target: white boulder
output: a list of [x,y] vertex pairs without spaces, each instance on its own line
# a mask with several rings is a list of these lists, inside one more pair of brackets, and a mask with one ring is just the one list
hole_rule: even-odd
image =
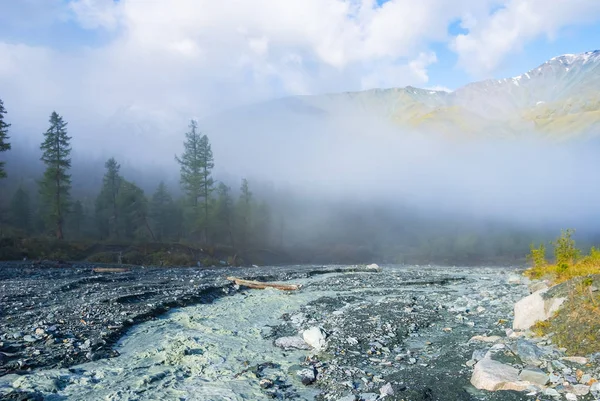
[[542,296],[548,289],[541,289],[517,302],[514,306],[514,314],[513,329],[518,330],[526,330],[533,326],[538,321],[544,321],[551,317],[560,307],[567,298],[552,298],[546,299]]
[[478,389],[493,391],[505,390],[522,391],[526,391],[530,383],[519,380],[519,370],[510,366],[488,358],[484,358],[476,364],[471,379],[471,384]]
[[317,327],[311,327],[311,328],[303,332],[303,338],[305,342],[313,348],[318,351],[325,349],[326,345],[326,339],[325,334],[321,328]]

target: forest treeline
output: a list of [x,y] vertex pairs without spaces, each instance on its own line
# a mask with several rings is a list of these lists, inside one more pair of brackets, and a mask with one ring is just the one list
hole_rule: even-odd
[[[180,182],[184,195],[176,200],[164,182],[157,183],[156,190],[148,196],[141,188],[121,174],[119,161],[112,157],[107,160],[101,186],[95,198],[86,200],[71,197],[71,138],[68,133],[67,123],[58,113],[54,112],[50,116],[48,129],[43,135],[40,147],[40,159],[46,167],[43,175],[39,177],[37,194],[32,194],[22,186],[18,187],[8,202],[8,223],[13,235],[29,236],[52,235],[59,240],[74,240],[176,242],[183,241],[205,245],[220,244],[243,253],[250,247],[268,247],[270,210],[266,202],[256,201],[246,179],[241,180],[239,194],[235,199],[229,186],[212,178],[214,160],[209,139],[199,131],[197,122],[192,120],[183,142],[184,151],[174,159],[180,168]],[[5,152],[11,149],[9,134],[10,125],[5,121],[6,111],[0,99],[0,149]],[[3,162],[0,166],[0,176],[7,177],[6,167]]]
[[[39,156],[44,170],[29,169],[35,159],[28,153],[5,165],[3,154],[10,154],[12,133],[4,104],[0,102],[0,242],[0,259],[54,255],[51,249],[63,249],[63,258],[89,258],[91,252],[111,254],[103,258],[96,255],[96,261],[113,261],[115,254],[128,253],[130,262],[163,264],[227,263],[232,264],[265,263],[362,263],[376,261],[383,263],[502,264],[521,262],[531,242],[546,239],[544,232],[497,222],[481,221],[454,215],[442,215],[433,211],[417,211],[398,204],[394,208],[361,204],[351,199],[335,202],[296,196],[292,191],[268,192],[258,182],[251,185],[247,179],[234,182],[224,182],[213,177],[215,163],[209,138],[201,132],[196,121],[191,121],[185,134],[181,133],[182,151],[174,157],[173,164],[179,167],[179,183],[163,182],[146,175],[144,188],[136,182],[140,177],[129,177],[121,171],[121,162],[112,156],[105,160],[103,172],[93,170],[81,162],[72,164],[70,134],[67,122],[56,111],[51,114],[46,132],[39,136]],[[75,252],[66,245],[74,242],[87,244],[90,252]],[[169,257],[187,247],[199,250],[185,257]],[[148,254],[150,248],[159,253],[160,258],[140,257],[139,253]],[[140,244],[171,244],[167,246],[147,247]],[[35,247],[51,250],[34,252]],[[22,179],[33,172],[34,178]],[[75,183],[71,177],[79,173]]]

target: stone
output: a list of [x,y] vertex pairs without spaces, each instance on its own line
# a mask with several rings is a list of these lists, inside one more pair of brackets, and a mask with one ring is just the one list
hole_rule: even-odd
[[504,390],[525,391],[530,383],[519,381],[519,371],[511,366],[503,364],[488,358],[485,358],[478,362],[475,367],[471,380],[471,384],[478,389],[493,391]]
[[358,398],[354,395],[348,395],[338,399],[337,401],[356,401],[357,399]]
[[315,369],[311,367],[311,368],[302,369],[296,372],[296,374],[304,385],[308,385],[313,384],[316,380],[316,373]]
[[318,327],[311,327],[311,328],[303,332],[303,338],[305,342],[313,348],[318,351],[325,349],[326,345],[326,341],[324,331]]
[[573,386],[572,391],[574,394],[584,396],[590,393],[590,386],[582,384],[578,384]]
[[589,361],[587,358],[583,357],[571,356],[573,357],[563,357],[559,359],[566,361],[583,365],[587,364]]
[[538,321],[544,321],[551,317],[560,307],[566,300],[566,298],[556,298],[544,299],[543,295],[548,289],[541,289],[517,302],[514,306],[514,313],[513,330],[526,330],[530,328]]
[[560,393],[556,390],[552,388],[547,388],[544,392],[544,394],[553,397],[559,397],[560,395]]
[[264,378],[260,380],[259,384],[261,388],[267,389],[273,387],[274,384],[272,380]]
[[479,336],[474,336],[468,341],[471,342],[478,342],[493,343],[498,341],[501,340],[501,337],[497,336],[481,336],[477,335]]
[[512,274],[510,276],[509,274],[508,281],[507,279],[508,284],[519,284],[521,283],[521,279],[522,277],[520,275]]
[[535,344],[530,341],[523,339],[518,339],[516,345],[516,352],[520,359],[527,364],[535,366],[540,366],[542,363],[541,358],[544,354],[543,350],[541,349]]
[[34,337],[30,335],[25,335],[23,338],[24,341],[29,342],[34,342],[38,340]]
[[539,281],[537,282],[533,282],[533,283],[529,285],[529,289],[530,293],[533,293],[542,290],[546,290],[549,288],[547,283],[543,281]]
[[594,398],[596,400],[600,400],[600,382],[596,382],[592,384],[590,388],[590,392]]
[[577,401],[577,396],[575,394],[571,393],[566,393],[565,396],[568,401]]
[[529,382],[533,384],[544,385],[549,381],[549,376],[543,371],[539,369],[535,368],[527,368],[523,369],[519,375],[519,379],[525,381]]
[[360,394],[360,401],[375,401],[380,397],[375,393],[364,393]]
[[289,337],[282,337],[275,340],[274,345],[280,348],[287,349],[311,349],[310,345],[306,343],[304,339],[297,336],[291,336]]
[[394,391],[392,387],[391,383],[388,382],[383,386],[379,389],[381,397],[389,396],[393,396],[394,395]]
[[373,263],[366,266],[366,269],[371,270],[377,271],[381,271],[381,269],[377,264]]
[[589,384],[592,380],[592,376],[589,374],[583,374],[581,377],[580,382],[583,384]]

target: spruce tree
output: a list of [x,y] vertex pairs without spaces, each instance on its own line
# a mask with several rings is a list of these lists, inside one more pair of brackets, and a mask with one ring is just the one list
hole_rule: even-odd
[[200,141],[200,151],[202,163],[202,186],[201,191],[202,203],[202,207],[204,211],[204,219],[203,223],[204,229],[204,236],[205,242],[209,243],[209,214],[211,194],[214,190],[214,182],[211,175],[212,170],[214,167],[214,161],[210,143],[207,136],[203,135]]
[[238,225],[241,250],[246,252],[248,245],[248,240],[249,232],[252,222],[252,198],[253,194],[249,189],[248,180],[243,178],[240,190],[241,191],[237,206],[238,219],[239,225]]
[[103,178],[103,185],[96,203],[96,215],[100,225],[101,231],[107,236],[120,239],[119,211],[117,199],[121,188],[122,178],[120,175],[120,166],[114,158],[110,158],[105,164],[106,172]]
[[64,218],[68,211],[71,185],[71,177],[68,171],[71,166],[71,160],[69,156],[71,152],[70,143],[70,138],[67,134],[67,124],[60,115],[53,111],[50,117],[50,126],[44,135],[45,139],[41,146],[43,153],[41,159],[47,166],[40,184],[40,197],[46,209],[46,218],[49,223],[55,225],[56,231],[56,236],[59,240],[64,238],[63,230]]
[[[11,145],[8,141],[9,138],[8,133],[8,129],[11,125],[3,121],[6,113],[2,99],[0,99],[0,152],[4,152],[11,149]],[[4,169],[5,162],[0,161],[0,178],[6,178],[6,173]]]
[[[196,120],[191,120],[189,127],[190,131],[185,134],[186,138],[184,142],[184,153],[180,156],[175,156],[176,161],[180,164],[180,182],[189,199],[192,212],[192,219],[196,223],[202,220],[202,225],[204,233],[204,240],[208,242],[208,219],[210,204],[210,196],[213,190],[214,183],[211,174],[214,164],[211,147],[207,136],[199,133]],[[203,215],[201,219],[201,211]]]

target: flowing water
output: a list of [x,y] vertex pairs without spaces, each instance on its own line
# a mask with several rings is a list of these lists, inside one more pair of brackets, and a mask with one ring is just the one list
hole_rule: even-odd
[[[469,369],[464,365],[474,350],[465,344],[472,335],[501,332],[510,316],[513,301],[525,292],[524,287],[507,284],[511,269],[389,267],[380,273],[335,273],[294,280],[303,285],[301,291],[285,292],[274,290],[241,290],[210,303],[175,309],[157,319],[135,326],[116,345],[121,356],[78,365],[68,369],[39,370],[26,375],[8,375],[0,378],[0,395],[14,389],[36,392],[47,400],[257,400],[277,398],[302,400],[336,399],[349,395],[364,397],[379,393],[380,387],[389,382],[395,388],[398,399],[489,399],[490,395],[476,392],[468,385]],[[314,326],[322,327],[328,336],[326,350],[320,353],[308,350],[285,350],[274,346],[277,337],[298,335],[301,331]],[[311,385],[302,384],[296,372],[306,366],[314,366],[318,372],[317,381]],[[492,399],[521,399],[507,393]]]

